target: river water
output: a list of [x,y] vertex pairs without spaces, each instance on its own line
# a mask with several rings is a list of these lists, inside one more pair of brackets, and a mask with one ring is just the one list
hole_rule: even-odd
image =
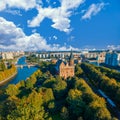
[[[29,77],[39,68],[35,67],[31,66],[33,67],[27,68],[29,67],[17,68],[17,70],[18,72],[15,78],[8,83],[7,82],[7,86],[9,84],[15,84],[22,80],[27,80],[25,79]],[[24,56],[20,58],[19,59],[17,63],[17,65],[23,65],[27,64],[26,61],[26,57]],[[5,86],[6,86],[6,85],[5,84]]]

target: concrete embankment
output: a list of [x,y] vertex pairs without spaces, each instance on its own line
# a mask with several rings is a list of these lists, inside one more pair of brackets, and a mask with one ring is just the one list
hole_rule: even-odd
[[17,75],[17,72],[14,73],[14,74],[7,78],[1,81],[0,82],[0,86],[3,86],[4,85],[11,80]]

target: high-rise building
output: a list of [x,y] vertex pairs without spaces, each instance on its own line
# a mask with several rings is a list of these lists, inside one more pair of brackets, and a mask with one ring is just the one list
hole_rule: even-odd
[[107,53],[105,57],[105,64],[112,66],[118,66],[119,64],[119,58],[117,53],[116,52],[112,52],[112,51],[108,53]]

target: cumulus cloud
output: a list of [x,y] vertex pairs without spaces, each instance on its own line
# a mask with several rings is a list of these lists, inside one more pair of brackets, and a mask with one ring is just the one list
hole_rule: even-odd
[[6,8],[6,4],[4,0],[1,0],[0,3],[0,11],[4,10]]
[[[25,34],[22,29],[18,27],[12,22],[8,21],[5,19],[1,17],[0,18],[0,47],[1,49],[10,50],[68,50],[72,47],[71,46],[65,47],[67,46],[63,46],[61,47],[60,45],[56,44],[52,45],[47,43],[47,41],[41,36],[39,35],[41,34],[35,33],[34,33],[29,36],[25,35]],[[74,47],[73,50],[75,49]]]
[[[58,0],[60,4],[60,6],[54,7],[54,8],[49,5],[47,6],[49,7],[43,7],[44,5],[42,1],[44,0],[29,0],[29,3],[28,0],[0,0],[0,11],[2,11],[6,9],[8,9],[7,12],[12,14],[15,15],[21,15],[19,11],[14,11],[9,9],[14,8],[23,9],[27,11],[27,10],[35,8],[38,12],[37,16],[35,16],[29,20],[28,21],[28,26],[31,27],[36,27],[40,26],[41,22],[46,18],[52,20],[53,24],[50,26],[60,31],[62,31],[68,33],[72,30],[70,25],[71,21],[70,18],[73,14],[74,10],[80,6],[81,4],[85,2],[85,0]],[[86,10],[84,16],[83,14],[82,19],[89,19],[92,17],[90,16],[96,15],[99,11],[100,13],[101,9],[106,5],[103,2],[102,3],[94,4],[93,4]],[[49,4],[50,2],[50,0],[46,0],[47,3]],[[55,4],[57,3],[55,2],[54,2]]]
[[112,50],[120,50],[120,45],[109,45],[108,44],[107,49]]
[[89,19],[93,16],[97,14],[104,8],[105,4],[106,3],[101,2],[103,3],[99,3],[90,5],[91,6],[87,9],[89,10],[86,10],[85,14],[82,16],[82,19]]
[[37,33],[35,33],[29,36],[26,36],[22,29],[18,27],[12,22],[6,21],[4,18],[0,17],[0,27],[1,25],[0,30],[0,47],[4,49],[18,49],[29,50],[46,49],[50,49],[50,45],[47,45],[46,40]]
[[57,29],[61,31],[68,32],[69,32],[70,26],[70,20],[67,18],[71,15],[69,13],[62,10],[61,10],[60,6],[59,8],[53,8],[49,7],[47,8],[43,8],[40,6],[37,8],[39,13],[38,14],[32,21],[28,21],[29,26],[31,27],[35,27],[40,26],[40,23],[46,18],[48,18],[52,20],[54,24],[50,26],[52,26],[52,27]]
[[[28,0],[30,1],[26,0],[0,0],[0,11],[1,11],[7,8],[7,7],[10,8],[18,8],[27,10],[35,7],[37,3],[36,0]],[[42,0],[37,0],[40,1]]]
[[70,27],[70,22],[71,22],[69,18],[72,14],[73,10],[78,7],[85,1],[83,0],[74,0],[76,1],[70,0],[60,0],[61,4],[61,6],[56,8],[49,7],[45,8],[43,8],[40,6],[37,7],[38,13],[38,15],[31,20],[28,21],[28,25],[31,27],[35,27],[40,26],[40,23],[46,18],[48,18],[52,20],[53,24],[51,26],[54,28],[64,32],[70,32],[71,28]]
[[[46,18],[50,19],[50,20],[54,23],[50,26],[60,31],[62,31],[68,33],[71,31],[71,27],[70,25],[71,21],[70,18],[73,14],[74,10],[80,6],[86,0],[59,0],[60,4],[60,6],[54,7],[54,8],[50,6],[48,7],[42,7],[44,6],[41,0],[0,0],[0,11],[4,11],[10,13],[14,15],[21,15],[20,11],[17,9],[23,9],[27,11],[27,10],[35,8],[38,12],[37,16],[35,16],[29,20],[27,21],[29,27],[35,27],[40,26],[41,22]],[[1,17],[0,18],[0,48],[9,49],[16,49],[30,50],[69,50],[71,49],[76,50],[78,49],[71,47],[73,46],[65,46],[67,45],[61,46],[57,44],[52,45],[47,43],[47,42],[40,34],[36,33],[36,29],[37,28],[33,29],[32,34],[28,36],[24,33],[22,29],[17,26],[12,22],[8,21]],[[96,4],[93,4],[88,8],[89,9],[81,12],[85,13],[82,17],[82,19],[89,19],[94,15],[95,15],[102,10],[101,9],[105,6],[105,3],[100,3]],[[54,39],[59,39],[55,36],[53,36]],[[49,3],[51,1],[49,0],[45,0]],[[71,37],[71,40],[75,38]]]

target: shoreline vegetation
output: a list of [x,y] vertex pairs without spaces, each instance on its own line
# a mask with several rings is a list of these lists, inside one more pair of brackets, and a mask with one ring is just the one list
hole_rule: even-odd
[[2,81],[0,81],[0,87],[6,84],[14,78],[17,74],[17,72],[14,73],[14,74],[7,78]]
[[11,68],[0,72],[0,87],[5,84],[11,80],[13,79],[11,78],[14,78],[17,74],[17,70],[15,66],[13,64]]

